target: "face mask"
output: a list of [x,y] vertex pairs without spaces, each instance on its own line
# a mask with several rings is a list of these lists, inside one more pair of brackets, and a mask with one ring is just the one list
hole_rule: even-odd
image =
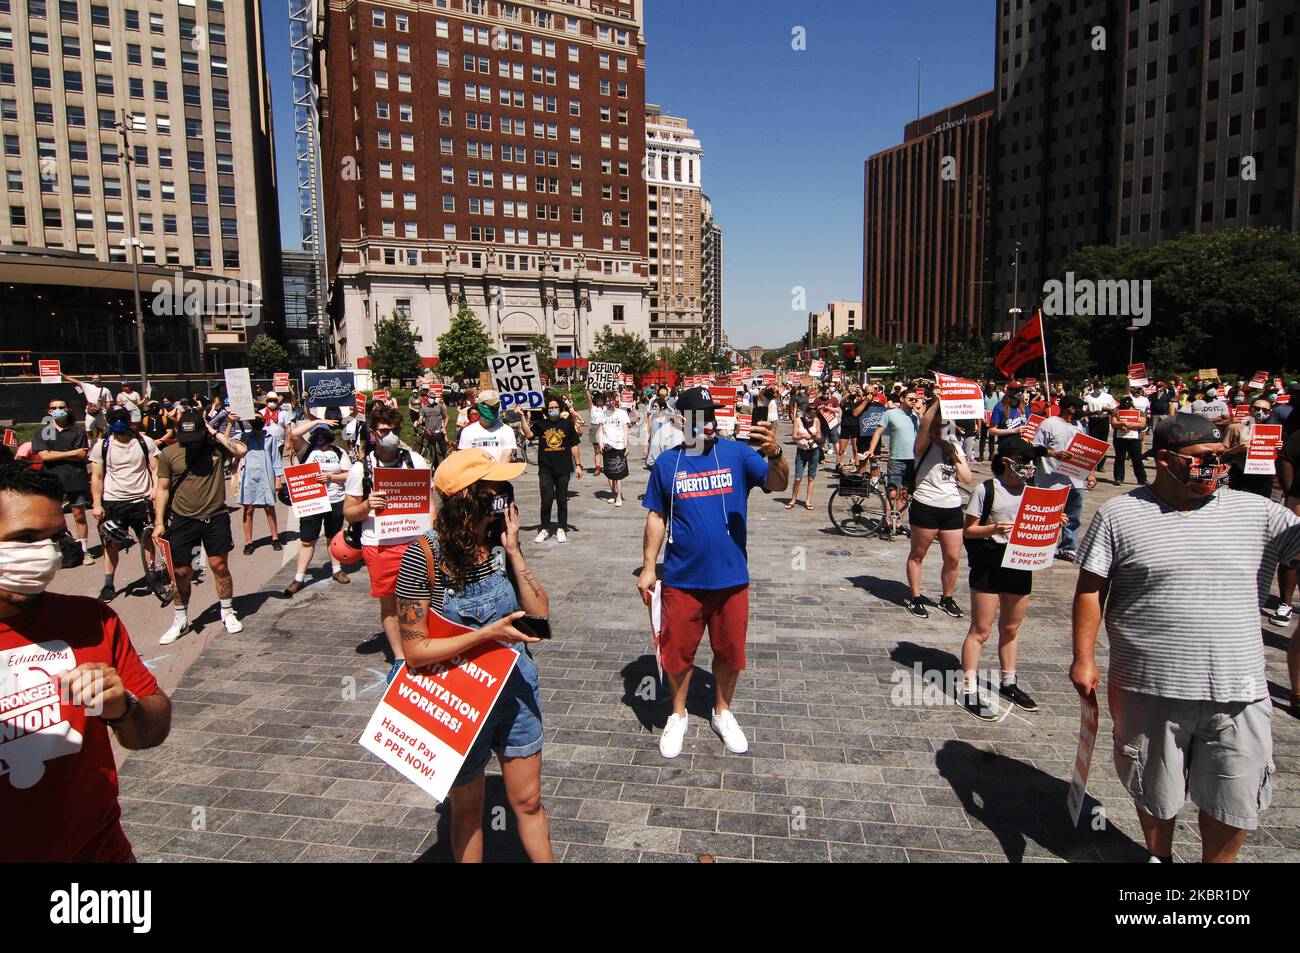
[[548,409],[547,414],[549,419],[554,420],[558,419],[560,416],[560,411],[557,409]]
[[1028,483],[1033,479],[1036,469],[1034,462],[1026,462],[1010,460],[1007,463],[1008,468],[1020,478],[1023,482]]
[[58,546],[51,538],[37,542],[0,542],[0,590],[20,595],[35,595],[44,591],[57,573],[61,563],[61,554]]
[[1251,413],[1256,422],[1262,423],[1266,422],[1271,415],[1271,411],[1267,410],[1256,410]]
[[1203,458],[1176,454],[1179,458],[1188,464],[1186,471],[1180,479],[1182,483],[1195,493],[1207,496],[1213,494],[1228,481],[1229,467],[1226,463],[1210,463]]
[[496,423],[498,419],[498,410],[487,405],[478,403],[477,408],[480,417],[484,423],[490,426]]
[[62,421],[68,418],[68,411],[65,409],[58,409],[50,412],[53,419],[57,421]]
[[383,436],[378,441],[380,448],[390,451],[397,450],[400,446],[400,436],[395,432],[391,431]]
[[130,428],[129,422],[119,419],[111,422],[109,426],[110,433],[121,435],[127,433]]

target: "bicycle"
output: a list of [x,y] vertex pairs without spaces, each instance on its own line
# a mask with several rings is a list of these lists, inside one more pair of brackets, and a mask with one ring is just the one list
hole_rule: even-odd
[[[174,585],[160,546],[152,541],[154,524],[151,516],[146,522],[137,541],[145,585],[164,607],[172,602],[174,595]],[[112,540],[118,544],[119,552],[132,544],[129,526],[109,517],[100,523],[101,539]],[[147,539],[151,541],[151,546],[144,545]]]
[[511,457],[511,462],[521,462],[527,464],[530,462],[528,456],[528,442],[523,435],[521,424],[521,418],[516,415],[516,419],[510,422],[510,426],[515,435],[515,448],[512,452]]
[[911,536],[905,518],[908,499],[902,507],[891,506],[890,493],[895,488],[889,487],[879,469],[870,475],[840,470],[839,479],[827,502],[828,517],[837,531],[844,535],[862,538],[877,536],[883,540],[892,542],[900,535]]

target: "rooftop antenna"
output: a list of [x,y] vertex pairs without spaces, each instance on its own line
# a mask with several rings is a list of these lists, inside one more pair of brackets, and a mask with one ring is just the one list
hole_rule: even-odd
[[917,63],[917,119],[921,119],[921,100],[922,78],[922,60],[918,56]]

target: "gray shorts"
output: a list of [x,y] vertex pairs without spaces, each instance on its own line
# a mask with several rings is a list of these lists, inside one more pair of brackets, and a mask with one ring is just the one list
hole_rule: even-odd
[[1188,796],[1199,809],[1225,824],[1239,829],[1256,830],[1260,813],[1270,805],[1273,772],[1270,699],[1227,703],[1178,699],[1136,693],[1110,683],[1109,702],[1114,725],[1114,763],[1119,779],[1142,812],[1161,819],[1175,818]]

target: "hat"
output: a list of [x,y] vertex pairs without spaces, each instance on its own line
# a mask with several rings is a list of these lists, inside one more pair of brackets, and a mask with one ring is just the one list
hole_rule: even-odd
[[1222,433],[1212,422],[1199,414],[1181,412],[1163,419],[1154,427],[1152,447],[1144,456],[1153,457],[1159,450],[1168,450],[1175,451],[1187,446],[1205,443],[1218,443],[1222,438]]
[[119,420],[131,423],[131,414],[125,407],[114,407],[109,409],[107,415],[107,419],[109,423]]
[[997,445],[997,456],[1012,457],[1035,456],[1035,447],[1022,437],[1016,434],[1010,434],[999,438]]
[[706,411],[713,412],[716,408],[708,388],[696,387],[682,391],[677,398],[677,409],[681,411]]
[[279,401],[281,399],[276,391],[271,391],[266,393],[264,399],[268,401],[273,400]]
[[1205,396],[1208,398],[1213,398],[1217,397],[1217,388],[1211,387],[1205,390]]
[[177,426],[177,439],[180,444],[185,445],[203,443],[207,438],[207,427],[202,415],[195,411],[188,411],[181,416]]
[[477,403],[484,404],[490,406],[498,405],[501,402],[499,396],[495,390],[489,389],[480,390],[477,397]]
[[1066,395],[1060,399],[1059,406],[1062,413],[1069,409],[1080,410],[1084,409],[1085,405],[1082,399],[1074,395]]
[[490,453],[481,447],[455,451],[447,456],[434,473],[434,487],[444,495],[452,495],[481,480],[510,481],[520,476],[526,469],[525,463],[500,462]]

